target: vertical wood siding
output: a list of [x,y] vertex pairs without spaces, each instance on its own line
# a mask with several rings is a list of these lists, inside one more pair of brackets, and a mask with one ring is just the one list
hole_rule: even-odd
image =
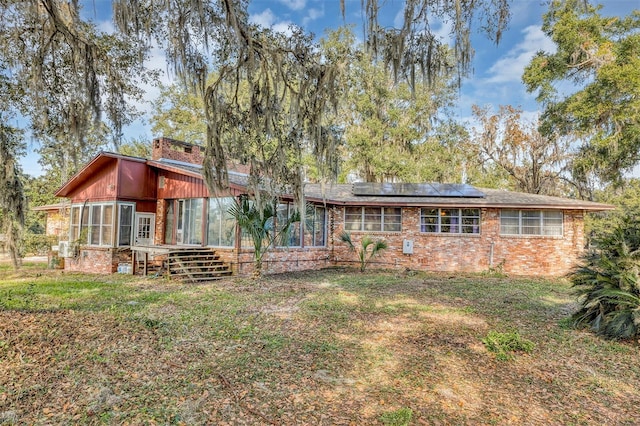
[[162,199],[189,198],[204,198],[209,197],[209,192],[202,179],[183,175],[168,171],[160,171],[160,176],[164,176],[164,188],[158,188],[158,198]]

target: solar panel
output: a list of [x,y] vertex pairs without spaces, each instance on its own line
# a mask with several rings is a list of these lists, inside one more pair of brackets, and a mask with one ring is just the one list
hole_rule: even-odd
[[353,194],[357,196],[385,196],[389,197],[393,196],[412,197],[450,197],[461,198],[465,197],[472,198],[482,198],[486,195],[470,185],[464,184],[422,183],[374,183],[358,182],[353,184]]

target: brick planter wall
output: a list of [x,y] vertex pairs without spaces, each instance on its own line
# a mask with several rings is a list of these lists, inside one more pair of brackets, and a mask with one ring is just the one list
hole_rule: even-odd
[[76,272],[86,272],[102,274],[109,274],[117,272],[118,263],[131,263],[131,250],[126,248],[119,248],[81,247],[79,251],[78,256],[74,257],[65,258],[65,271]]

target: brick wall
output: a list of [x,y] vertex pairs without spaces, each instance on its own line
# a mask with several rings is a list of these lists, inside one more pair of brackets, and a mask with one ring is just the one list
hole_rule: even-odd
[[[402,215],[402,233],[376,233],[352,232],[353,242],[358,246],[362,237],[369,235],[375,239],[384,239],[389,247],[371,261],[370,268],[407,269],[440,272],[481,272],[500,267],[506,274],[530,276],[563,276],[573,268],[583,251],[584,244],[583,215],[581,211],[565,211],[563,237],[521,236],[500,236],[499,209],[482,209],[481,233],[477,235],[465,235],[429,234],[420,232],[420,208],[404,208]],[[358,267],[357,255],[349,251],[347,245],[340,241],[339,236],[342,232],[344,215],[342,206],[328,209],[328,223],[327,248],[283,248],[271,249],[265,256],[262,269],[265,274],[317,269],[333,266],[343,266]],[[66,259],[65,269],[72,271],[92,271],[100,273],[111,273],[116,271],[119,262],[130,261],[130,251],[100,248],[82,248],[77,258]],[[234,249],[218,249],[221,259],[230,264],[235,275],[248,276],[254,272],[253,250],[244,248],[239,253]],[[158,204],[156,220],[156,244],[163,244],[165,202],[161,200]],[[403,254],[403,243],[405,239],[413,241],[413,254]]]
[[152,160],[167,159],[174,160],[188,163],[201,165],[203,161],[204,149],[202,147],[184,142],[162,137],[153,140],[152,155]]
[[167,200],[163,199],[159,199],[157,202],[155,223],[154,244],[159,245],[164,244],[165,240],[165,225],[166,217],[165,219],[167,204]]
[[[499,209],[482,209],[481,233],[477,235],[467,235],[429,234],[420,232],[420,208],[403,208],[402,233],[377,233],[351,232],[354,245],[358,246],[363,236],[368,235],[375,239],[384,239],[389,247],[372,260],[371,267],[412,269],[442,272],[482,272],[494,268],[501,268],[504,272],[514,275],[549,276],[561,276],[567,274],[575,265],[583,251],[584,244],[583,219],[582,211],[565,211],[564,216],[564,237],[525,236],[500,236]],[[339,236],[343,229],[343,212],[340,208],[331,210],[334,226],[331,250],[333,262],[338,265],[356,265],[356,254],[349,251],[347,246],[339,241]],[[413,240],[413,254],[403,254],[403,239]]]
[[131,263],[131,249],[119,248],[84,247],[80,249],[77,257],[65,258],[65,271],[76,272],[88,272],[102,274],[109,274],[117,272],[118,263]]

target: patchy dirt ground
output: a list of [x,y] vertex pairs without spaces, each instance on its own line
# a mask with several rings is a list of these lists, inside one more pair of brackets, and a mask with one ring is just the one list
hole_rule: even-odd
[[[193,286],[173,282],[42,273],[31,270],[22,276],[6,272],[0,289],[0,389],[0,424],[301,424],[352,425],[393,423],[396,412],[411,410],[410,424],[566,424],[619,425],[640,423],[640,350],[637,343],[612,343],[566,326],[566,318],[574,306],[565,283],[489,277],[356,272],[339,270],[269,277],[260,282],[238,279]],[[516,353],[512,361],[499,361],[481,342],[490,330],[516,331],[536,344],[531,354]]]

